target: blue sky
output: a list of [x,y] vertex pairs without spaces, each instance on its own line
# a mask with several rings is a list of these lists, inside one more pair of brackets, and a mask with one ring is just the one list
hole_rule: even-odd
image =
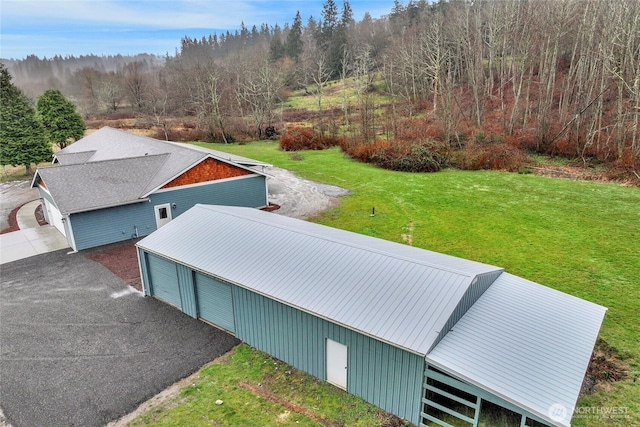
[[[0,57],[7,59],[21,59],[30,54],[50,58],[57,54],[76,56],[90,54],[103,55],[147,53],[173,55],[183,36],[200,37],[217,32],[234,31],[243,21],[249,29],[255,24],[259,28],[262,23],[283,25],[291,21],[299,9],[304,24],[312,14],[316,19],[320,19],[324,0],[157,0],[0,0]],[[361,20],[366,10],[375,18],[389,13],[394,4],[393,0],[349,0],[356,20]],[[344,0],[334,0],[340,12]]]

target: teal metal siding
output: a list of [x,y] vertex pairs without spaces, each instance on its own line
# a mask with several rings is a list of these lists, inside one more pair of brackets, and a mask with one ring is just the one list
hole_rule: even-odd
[[423,358],[314,316],[234,285],[233,296],[236,324],[236,336],[248,344],[322,380],[326,380],[326,338],[336,341],[348,347],[348,364],[347,391],[417,425],[421,408],[421,395],[424,364]]
[[177,271],[182,312],[194,318],[198,318],[196,295],[193,270],[181,264],[176,264]]
[[195,285],[197,297],[198,317],[199,317],[231,332],[235,332],[233,304],[231,285],[209,276],[196,272],[195,275]]
[[181,299],[176,264],[173,262],[152,254],[148,254],[148,266],[151,288],[151,295],[155,296],[160,299],[181,309],[182,309]]
[[77,250],[80,250],[148,235],[156,229],[154,206],[165,203],[176,204],[171,213],[173,219],[198,203],[250,207],[262,207],[267,205],[266,177],[258,174],[237,179],[227,180],[183,188],[179,187],[150,195],[149,200],[137,203],[92,211],[83,212],[70,215],[70,219]]

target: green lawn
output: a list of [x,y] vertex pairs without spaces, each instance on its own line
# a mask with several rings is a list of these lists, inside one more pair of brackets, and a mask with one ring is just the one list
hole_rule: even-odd
[[197,378],[181,389],[179,394],[169,399],[159,409],[148,411],[127,424],[128,427],[143,426],[171,426],[175,427],[192,426],[288,426],[312,427],[327,426],[380,426],[387,420],[392,421],[390,416],[377,408],[324,382],[320,381],[242,343],[220,360],[208,365],[201,369]]
[[[473,172],[448,170],[432,174],[418,174],[387,171],[346,159],[338,149],[302,152],[302,160],[293,160],[290,154],[279,150],[274,142],[260,142],[243,145],[201,145],[272,163],[277,166],[296,171],[305,178],[348,188],[353,194],[345,197],[339,207],[312,220],[316,222],[398,242],[410,241],[416,246],[503,267],[509,272],[608,307],[600,337],[621,354],[631,368],[627,378],[606,390],[580,399],[579,406],[598,407],[625,407],[629,418],[606,420],[598,415],[573,420],[576,426],[640,425],[640,241],[640,190],[616,185],[486,171]],[[370,217],[372,207],[376,208],[376,216]]]

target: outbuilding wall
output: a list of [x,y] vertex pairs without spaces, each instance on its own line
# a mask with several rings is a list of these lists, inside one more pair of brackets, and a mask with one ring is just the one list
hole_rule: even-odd
[[176,187],[151,194],[148,201],[98,210],[83,212],[70,215],[72,229],[75,240],[75,249],[80,250],[147,235],[156,230],[154,206],[167,203],[175,204],[175,208],[170,211],[173,219],[198,203],[217,204],[233,206],[262,207],[267,205],[266,177],[258,174],[186,187]]
[[[422,383],[424,368],[424,359],[420,356],[364,335],[267,297],[237,285],[230,283],[232,294],[233,330],[227,325],[216,325],[234,332],[236,337],[248,344],[326,382],[326,343],[328,338],[347,347],[347,391],[391,413],[408,420],[417,425],[420,421]],[[173,260],[176,268],[176,278],[181,300],[177,307],[190,316],[198,318],[198,294],[195,290],[195,283],[198,276],[207,274],[195,271]],[[158,257],[138,248],[143,285],[146,295],[153,295],[153,285],[150,279],[148,257]],[[211,277],[212,281],[223,282],[218,278]]]
[[236,337],[256,348],[322,380],[326,380],[326,338],[348,346],[347,391],[389,412],[418,425],[419,419],[424,361],[422,357],[382,342],[279,302],[236,286],[233,291],[236,326]]

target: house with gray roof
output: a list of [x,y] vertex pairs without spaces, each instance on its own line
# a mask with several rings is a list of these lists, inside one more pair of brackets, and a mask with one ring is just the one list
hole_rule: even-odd
[[198,204],[170,223],[136,243],[144,293],[171,304],[186,313],[228,331],[246,343],[316,377],[333,384],[418,426],[495,425],[495,412],[521,426],[569,426],[606,308],[510,274],[501,268],[249,208]]
[[54,165],[37,169],[31,187],[38,188],[46,220],[63,233],[72,249],[79,250],[148,235],[198,203],[209,203],[258,208],[268,206],[267,176],[263,171],[269,164],[192,145],[158,140],[110,128],[104,127],[54,154]]

